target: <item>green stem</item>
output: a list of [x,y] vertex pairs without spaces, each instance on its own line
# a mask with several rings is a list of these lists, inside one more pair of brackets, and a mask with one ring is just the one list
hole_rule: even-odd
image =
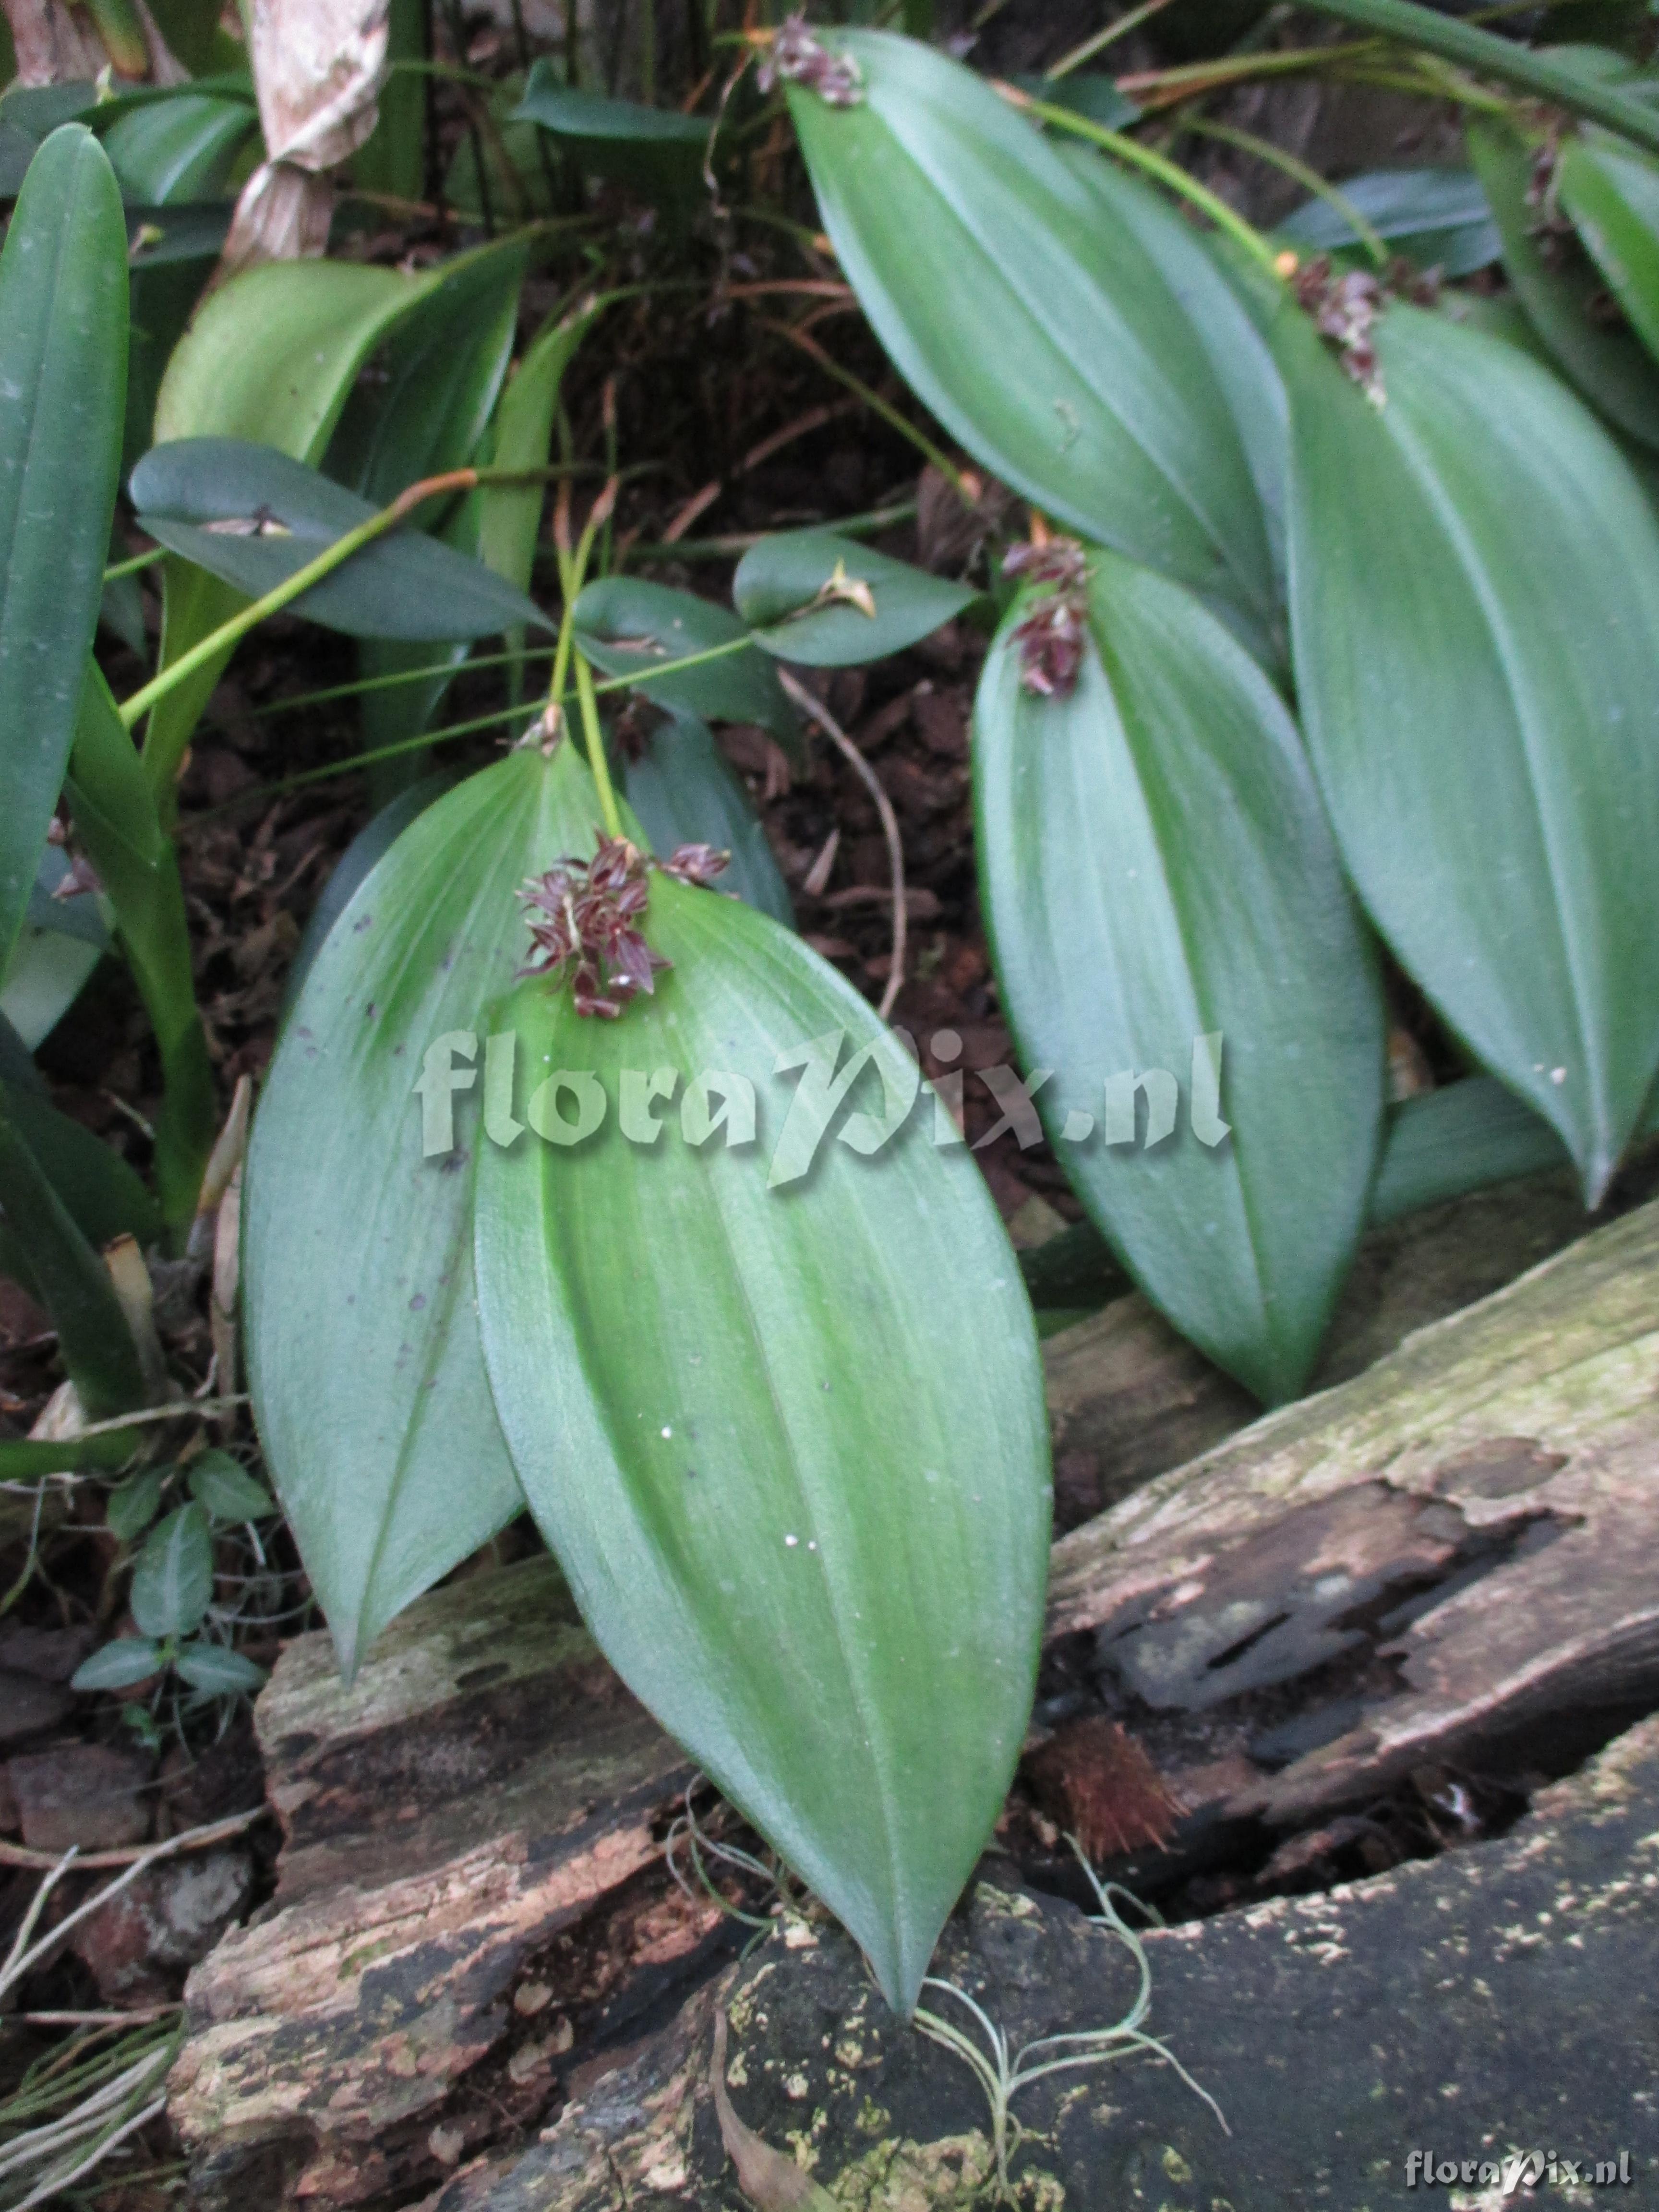
[[420,682],[436,676],[468,675],[500,666],[551,657],[552,647],[527,648],[469,658],[459,665],[449,661],[391,672],[268,702],[249,710],[252,720],[266,717]]
[[1325,15],[1427,52],[1545,101],[1604,125],[1653,153],[1659,153],[1659,113],[1609,86],[1582,78],[1563,66],[1516,43],[1411,0],[1306,0],[1311,12]]
[[574,655],[575,675],[586,754],[598,790],[603,817],[610,836],[617,840],[624,835],[620,813],[611,778],[600,724],[592,669],[585,656],[578,650]]
[[441,494],[474,488],[485,472],[463,468],[412,484],[387,507],[345,533],[295,573],[199,641],[120,705],[120,720],[129,731],[158,703],[191,675],[231,647],[262,621],[285,607],[332,573],[356,553],[400,523],[416,507]]
[[[669,563],[678,560],[734,559],[773,533],[755,532],[669,542],[636,542],[625,549],[625,561]],[[857,515],[825,521],[820,527],[838,536],[856,537],[872,535],[915,519],[918,503],[908,501]]]
[[1142,0],[1142,4],[1135,7],[1075,47],[1043,74],[1048,82],[1059,81],[1170,4],[1170,0]]
[[103,573],[103,583],[107,584],[144,569],[166,557],[167,548],[157,546],[108,568]]
[[1353,232],[1379,269],[1387,270],[1391,258],[1389,248],[1380,234],[1346,195],[1294,155],[1245,130],[1197,118],[1181,118],[1182,127],[1234,147],[1275,167],[1333,208]]
[[1204,213],[1258,264],[1276,277],[1278,253],[1271,242],[1216,195],[1164,155],[1134,140],[1072,112],[1037,100],[1004,83],[996,88],[1016,106],[1052,126],[1081,136],[1151,175]]
[[825,372],[854,394],[915,447],[944,476],[967,504],[969,497],[960,471],[951,459],[912,422],[851,371],[845,368],[810,336],[784,323],[763,321],[761,326],[785,337],[817,363]]

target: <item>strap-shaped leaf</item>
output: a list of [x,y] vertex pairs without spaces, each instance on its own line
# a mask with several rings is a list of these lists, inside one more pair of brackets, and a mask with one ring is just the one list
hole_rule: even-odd
[[[517,1030],[520,1117],[546,1071],[569,1069],[604,1088],[608,1121],[586,1146],[557,1146],[529,1132],[482,1155],[476,1243],[483,1337],[494,1395],[526,1495],[600,1645],[630,1686],[856,1935],[894,2007],[909,2012],[938,1934],[994,1820],[1026,1724],[1039,1640],[1048,1520],[1046,1431],[1035,1339],[1015,1261],[974,1163],[959,1149],[939,1151],[930,1101],[872,1158],[829,1135],[811,1172],[778,1185],[780,1131],[796,1097],[775,1071],[782,1054],[823,1104],[835,1060],[869,1050],[848,1133],[867,1142],[890,1082],[901,1102],[915,1096],[915,1064],[866,1005],[799,940],[744,905],[653,876],[646,933],[674,965],[616,1022],[577,1017],[569,995],[526,985],[498,1016]],[[621,1085],[667,1067],[680,1073],[653,1143],[623,1135]],[[693,1148],[720,1090],[741,1119],[745,1081],[754,1088],[757,1142]]]
[[70,124],[53,134],[32,162],[0,255],[0,970],[3,969],[22,922],[70,749],[84,668],[96,625],[119,465],[127,339],[125,234],[118,187],[103,150],[82,127]]
[[246,1174],[245,1274],[251,1388],[268,1466],[348,1673],[380,1627],[519,1510],[521,1500],[493,1412],[480,1354],[472,1285],[471,1194],[480,1073],[455,1101],[462,1149],[423,1158],[422,1079],[428,1050],[453,1032],[477,1032],[482,1008],[507,987],[529,946],[514,890],[563,854],[592,850],[594,801],[586,774],[563,747],[550,761],[520,749],[426,808],[367,876],[319,951],[286,1024],[253,1124]]
[[1062,522],[1267,621],[1274,597],[1267,540],[1243,451],[1218,381],[1160,264],[1127,228],[1101,221],[1096,198],[1069,163],[980,79],[939,52],[889,33],[826,33],[824,43],[857,65],[862,87],[857,105],[831,107],[810,88],[791,85],[789,104],[824,223],[845,274],[896,367],[926,404],[975,458]]
[[865,664],[904,649],[950,621],[976,596],[974,588],[937,576],[830,531],[798,531],[769,535],[744,553],[732,580],[732,596],[738,611],[766,650],[788,660],[811,665],[836,666]]
[[655,854],[665,858],[681,843],[707,843],[730,853],[730,866],[719,879],[719,888],[732,892],[788,927],[794,927],[793,903],[742,780],[720,750],[708,726],[693,717],[675,717],[653,732],[640,757],[626,763],[627,798]]
[[1559,202],[1650,356],[1659,356],[1659,161],[1605,133],[1588,128],[1561,143],[1558,179]]
[[[217,437],[178,441],[152,449],[134,471],[130,489],[142,527],[175,552],[255,599],[282,583],[339,538],[373,517],[377,507],[271,447]],[[410,526],[375,539],[294,603],[290,611],[350,635],[421,641],[472,638],[547,620],[532,601],[484,567]]]
[[[769,731],[797,758],[800,750],[799,726],[769,657],[757,647],[738,647],[747,627],[726,609],[696,594],[631,577],[611,576],[586,585],[576,603],[577,638],[586,656],[610,676],[634,679],[647,697],[672,711],[706,720],[757,723]],[[720,647],[733,647],[702,665],[655,681],[649,677],[653,663],[683,659]]]
[[[1072,695],[1043,698],[1024,689],[1017,624],[1033,610],[1030,595],[1012,610],[986,665],[975,710],[974,753],[981,893],[1003,999],[1027,1071],[1053,1071],[1036,1097],[1072,1185],[1148,1294],[1185,1334],[1267,1401],[1287,1398],[1304,1382],[1362,1224],[1382,1106],[1382,1022],[1377,987],[1293,724],[1258,665],[1188,592],[1116,556],[1091,550],[1085,657]],[[1143,1097],[1128,1086],[1152,1070]]]
[[1659,698],[1652,663],[1659,628],[1659,523],[1615,444],[1571,392],[1522,351],[1479,331],[1396,303],[1376,331],[1381,407],[1344,374],[1301,313],[1287,306],[1275,342],[1292,400],[1291,585],[1295,662],[1307,739],[1350,876],[1400,960],[1487,1066],[1554,1127],[1577,1164],[1589,1203],[1597,1200],[1632,1133],[1659,1065],[1659,879],[1651,863],[1659,823]]
[[1618,429],[1647,447],[1659,448],[1659,370],[1632,330],[1609,324],[1596,307],[1606,283],[1600,270],[1571,237],[1554,239],[1547,252],[1538,233],[1541,210],[1529,204],[1531,149],[1503,124],[1481,123],[1468,129],[1470,150],[1503,237],[1504,268],[1532,323],[1563,372]]
[[585,173],[620,182],[671,205],[695,201],[702,192],[702,171],[714,129],[711,120],[587,92],[565,85],[545,57],[535,63],[513,120],[533,122],[549,133]]
[[[1467,276],[1499,258],[1503,244],[1479,176],[1469,169],[1431,167],[1370,171],[1340,182],[1340,197],[1389,245],[1424,269],[1438,267],[1448,279]],[[1313,197],[1277,225],[1278,234],[1299,247],[1345,253],[1361,246],[1359,234],[1339,206],[1330,200]]]

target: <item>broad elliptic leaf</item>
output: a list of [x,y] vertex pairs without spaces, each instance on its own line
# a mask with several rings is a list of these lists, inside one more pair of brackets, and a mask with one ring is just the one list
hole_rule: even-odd
[[[1437,266],[1449,280],[1467,276],[1499,258],[1503,244],[1480,177],[1468,168],[1431,167],[1374,170],[1339,182],[1340,194],[1389,246],[1425,270]],[[1312,197],[1278,224],[1275,234],[1299,248],[1342,254],[1364,249],[1358,233],[1333,201]]]
[[[386,332],[431,288],[432,277],[409,277],[380,267],[326,260],[268,263],[238,274],[206,301],[172,355],[156,399],[155,442],[209,436],[255,440],[312,464],[320,458],[359,373]],[[165,563],[161,665],[168,665],[236,612],[243,596],[219,578],[173,558]],[[216,658],[161,702],[150,716],[145,745],[146,769],[167,809],[188,738],[225,665]]]
[[150,1533],[134,1565],[129,1601],[134,1621],[145,1636],[157,1639],[190,1635],[198,1626],[213,1597],[213,1566],[210,1522],[204,1507],[192,1501],[171,1513]]
[[1659,356],[1659,161],[1607,133],[1586,127],[1562,140],[1557,175],[1559,203],[1650,356]]
[[812,89],[790,85],[789,105],[827,230],[842,268],[890,359],[922,401],[975,458],[1059,521],[1236,605],[1259,626],[1270,621],[1275,596],[1268,543],[1249,466],[1224,391],[1164,267],[1133,231],[1102,220],[1097,198],[1070,163],[985,82],[939,52],[882,32],[823,33],[824,45],[857,66],[862,93],[855,106],[831,107]]
[[[493,1018],[518,1034],[519,1113],[551,1128],[603,1097],[606,1121],[585,1145],[545,1142],[533,1129],[482,1149],[476,1237],[483,1334],[493,1393],[526,1493],[599,1644],[629,1686],[857,1937],[892,2006],[908,2014],[939,1932],[995,1820],[1027,1722],[1039,1644],[1049,1519],[1047,1437],[1036,1340],[1017,1265],[975,1164],[961,1147],[936,1147],[941,1109],[925,1097],[889,1143],[880,1135],[917,1097],[918,1072],[904,1045],[802,941],[740,903],[654,875],[645,932],[672,966],[615,1022],[577,1017],[570,994],[526,984]],[[848,1101],[860,1110],[811,1152],[799,1141],[804,1113],[820,1129],[833,1112],[832,1071],[869,1052]],[[563,1104],[545,1119],[544,1071],[568,1071]],[[757,1138],[744,1138],[751,1085]]]
[[71,1677],[70,1687],[82,1692],[123,1689],[156,1675],[163,1663],[159,1647],[152,1638],[122,1638],[102,1645],[85,1660]]
[[1530,204],[1532,150],[1504,125],[1483,123],[1468,128],[1469,148],[1503,236],[1504,268],[1528,316],[1562,371],[1615,428],[1648,447],[1659,447],[1659,368],[1632,331],[1607,319],[1603,300],[1607,281],[1568,226],[1540,234],[1543,210]]
[[811,530],[765,536],[743,556],[732,580],[732,597],[738,613],[766,650],[787,661],[823,667],[868,663],[902,650],[949,622],[977,595],[973,587],[936,576],[832,532]]
[[259,125],[256,108],[245,100],[182,91],[171,99],[136,107],[121,117],[104,133],[102,142],[126,200],[145,206],[177,205],[216,201],[222,193],[234,159]]
[[695,202],[703,192],[702,169],[714,127],[712,120],[586,92],[565,85],[545,57],[535,63],[513,120],[532,122],[548,132],[583,172],[613,180],[672,206]]
[[270,1516],[277,1510],[267,1489],[227,1451],[216,1449],[203,1452],[189,1467],[187,1480],[191,1496],[206,1510],[214,1522],[246,1522]]
[[452,787],[455,778],[448,770],[434,770],[381,806],[352,840],[337,862],[308,918],[290,963],[279,1019],[285,1020],[319,952],[346,906],[370,872],[412,821]]
[[[270,447],[225,438],[176,441],[151,449],[133,472],[130,489],[141,527],[178,554],[254,599],[273,589],[378,511],[376,506]],[[428,641],[477,637],[527,623],[549,626],[535,604],[486,568],[410,525],[386,532],[289,605],[289,611],[355,636]]]
[[1292,404],[1291,592],[1296,673],[1307,740],[1349,874],[1396,957],[1487,1066],[1556,1128],[1577,1164],[1589,1204],[1598,1200],[1639,1117],[1659,1063],[1659,882],[1651,863],[1659,823],[1659,692],[1653,683],[1653,641],[1659,634],[1659,522],[1614,442],[1567,389],[1518,349],[1439,316],[1395,303],[1376,326],[1379,406],[1345,374],[1301,312],[1287,304],[1275,337]]
[[692,716],[673,717],[653,732],[640,757],[626,763],[626,796],[655,854],[665,858],[682,843],[707,843],[730,853],[729,866],[718,879],[718,889],[734,894],[789,928],[795,925],[791,897],[742,780],[725,757],[706,725]]
[[129,1544],[149,1527],[160,1508],[164,1470],[152,1466],[141,1470],[112,1490],[106,1504],[106,1527],[121,1543]]
[[204,1698],[257,1693],[267,1679],[266,1670],[234,1649],[195,1638],[178,1652],[173,1663],[179,1678]]
[[[507,988],[530,948],[515,890],[563,854],[592,851],[596,805],[587,773],[563,745],[548,760],[535,748],[516,750],[422,811],[362,882],[319,953],[283,1030],[253,1124],[246,1177],[244,1278],[251,1388],[268,1468],[348,1674],[386,1623],[522,1508],[493,1409],[480,1353],[472,1283],[471,1194],[483,1076],[480,1013]],[[422,1082],[428,1052],[453,1032],[477,1036],[471,1086],[455,1097],[457,1147],[424,1157]]]
[[95,631],[119,465],[127,343],[125,234],[118,187],[102,149],[79,125],[58,130],[33,159],[0,252],[0,969],[3,969],[24,918],[71,745],[84,668]]
[[797,759],[801,752],[799,726],[770,658],[757,646],[726,652],[702,665],[654,681],[649,676],[653,663],[686,659],[717,647],[732,647],[747,634],[747,627],[726,609],[692,593],[626,576],[611,576],[586,585],[575,605],[576,638],[586,657],[609,676],[635,679],[644,696],[672,711],[705,720],[755,723],[769,730]]
[[1091,548],[1086,647],[1075,691],[1045,698],[1024,689],[1017,625],[1037,603],[1030,593],[1015,604],[987,660],[975,713],[974,758],[981,895],[1003,1002],[1027,1073],[1052,1071],[1036,1095],[1050,1139],[1078,1195],[1149,1296],[1210,1357],[1270,1403],[1291,1396],[1306,1380],[1362,1224],[1382,1109],[1383,1021],[1377,984],[1292,722],[1261,669],[1191,595],[1148,571]]

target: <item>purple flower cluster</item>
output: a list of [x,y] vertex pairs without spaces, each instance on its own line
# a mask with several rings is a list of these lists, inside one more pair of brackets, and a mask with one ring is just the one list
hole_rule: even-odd
[[860,104],[864,95],[858,66],[848,58],[834,56],[810,30],[801,12],[791,15],[777,32],[757,73],[761,90],[769,93],[780,80],[792,82],[817,93],[830,106],[846,108]]
[[1086,640],[1086,591],[1089,572],[1082,548],[1073,539],[1052,537],[1043,543],[1017,545],[1004,556],[1004,574],[1054,587],[1015,629],[1012,634],[1020,651],[1022,688],[1039,697],[1067,697],[1074,690],[1081,670]]
[[655,971],[672,964],[648,945],[640,927],[648,903],[648,870],[653,866],[690,884],[706,885],[726,867],[730,855],[705,844],[682,844],[665,862],[653,862],[627,840],[601,836],[591,860],[568,856],[520,889],[535,951],[519,975],[544,976],[557,988],[570,976],[576,1013],[616,1019],[637,992],[653,993]]

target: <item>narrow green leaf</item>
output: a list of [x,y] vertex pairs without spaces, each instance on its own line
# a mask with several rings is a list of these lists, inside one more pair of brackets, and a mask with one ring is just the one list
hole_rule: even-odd
[[938,52],[884,33],[825,33],[825,43],[857,64],[863,83],[858,105],[832,108],[809,88],[789,87],[790,109],[836,257],[891,360],[920,398],[975,457],[1064,524],[1238,606],[1259,626],[1270,621],[1275,595],[1268,543],[1246,459],[1223,388],[1160,262],[1128,228],[1101,221],[1096,197],[1069,162],[984,82]]
[[1659,522],[1613,442],[1569,392],[1516,347],[1399,303],[1381,317],[1376,342],[1384,405],[1370,405],[1293,307],[1285,310],[1276,344],[1292,401],[1291,608],[1297,674],[1308,741],[1349,874],[1401,963],[1483,1061],[1555,1128],[1576,1161],[1589,1203],[1598,1200],[1636,1124],[1659,1066],[1659,886],[1650,860],[1659,810],[1659,696],[1652,679],[1652,640],[1659,635]]
[[948,623],[976,596],[973,587],[936,576],[826,530],[769,534],[744,554],[732,580],[732,597],[738,613],[765,649],[787,660],[822,667],[868,663],[902,650]]
[[0,1480],[30,1483],[49,1474],[98,1468],[117,1468],[129,1462],[150,1433],[147,1425],[136,1425],[79,1439],[50,1441],[0,1439]]
[[1528,204],[1531,168],[1529,149],[1502,125],[1481,124],[1468,130],[1470,149],[1503,236],[1504,267],[1532,322],[1560,368],[1616,428],[1649,447],[1659,447],[1659,370],[1632,330],[1609,324],[1594,305],[1606,287],[1602,274],[1571,234],[1553,235],[1547,251],[1537,231],[1541,212]]
[[428,80],[419,65],[428,58],[429,0],[388,0],[386,56],[390,71],[378,94],[376,126],[367,142],[352,155],[352,181],[359,190],[375,191],[407,200],[419,200],[425,189],[425,129]]
[[0,252],[0,769],[6,796],[0,815],[0,968],[3,968],[21,927],[70,749],[83,671],[95,629],[118,471],[127,337],[125,235],[118,188],[104,154],[85,129],[72,124],[54,133],[33,160]]
[[665,858],[681,843],[705,842],[731,853],[730,864],[718,884],[792,929],[795,921],[791,897],[743,781],[722,754],[706,725],[692,717],[677,717],[653,732],[640,757],[625,764],[626,796],[654,853]]
[[1557,182],[1560,204],[1650,356],[1659,356],[1659,162],[1605,133],[1589,130],[1562,142]]
[[[587,301],[563,314],[547,318],[501,392],[495,422],[493,465],[503,469],[535,469],[546,465],[562,375],[603,307],[601,302]],[[495,572],[525,592],[530,588],[545,494],[543,485],[481,487],[478,495],[478,554]]]
[[31,1052],[37,1048],[71,1006],[111,941],[95,896],[82,893],[61,898],[52,896],[70,871],[63,851],[49,845],[42,851],[22,926],[0,982],[0,1012]]
[[[525,986],[499,1014],[516,1032],[523,1094],[535,1094],[544,1070],[571,1070],[607,1101],[606,1123],[588,1144],[485,1143],[480,1162],[477,1246],[482,1328],[493,1393],[525,1491],[600,1646],[636,1694],[855,1934],[894,2008],[908,2014],[939,1932],[994,1820],[1025,1729],[1039,1643],[1048,1517],[1046,1428],[1035,1340],[1017,1267],[975,1163],[958,1150],[937,1150],[928,1103],[876,1155],[885,1095],[902,1110],[916,1095],[915,1062],[860,998],[799,940],[749,908],[654,876],[645,930],[673,966],[615,1023],[577,1018],[569,995]],[[828,1137],[809,1174],[798,1141],[802,1104],[823,1103],[842,1040],[848,1057],[869,1052],[854,1101],[864,1115]],[[678,1071],[654,1142],[623,1135],[654,1071]],[[696,1148],[720,1089],[740,1120]],[[741,1142],[745,1082],[757,1101],[757,1142]],[[793,1096],[779,1064],[807,1068]]]
[[[520,1495],[494,1416],[479,1347],[472,1283],[471,1193],[482,1089],[480,1013],[506,988],[531,947],[515,890],[562,854],[591,851],[596,810],[590,779],[567,746],[547,760],[534,748],[516,750],[422,811],[362,882],[321,949],[285,1025],[254,1121],[246,1178],[244,1275],[251,1389],[270,1471],[348,1674],[380,1627],[520,1510]],[[441,1112],[444,1038],[471,1032],[475,1054],[457,1054],[456,1147],[422,1157],[425,1111]],[[435,1048],[429,1108],[416,1089]]]
[[[255,599],[278,586],[341,537],[376,514],[376,506],[271,447],[221,437],[178,441],[152,449],[134,471],[131,489],[141,526],[175,552]],[[430,641],[495,634],[515,624],[549,624],[534,603],[484,568],[410,526],[375,539],[294,603],[289,611],[351,635]],[[243,526],[225,532],[213,526],[226,522]]]
[[143,1405],[146,1396],[143,1376],[132,1336],[100,1254],[93,1249],[50,1182],[21,1131],[28,1104],[0,1079],[0,1211],[7,1231],[17,1240],[58,1335],[60,1352],[88,1418],[97,1421]]
[[1043,699],[1024,689],[1018,624],[1037,603],[1029,593],[1011,611],[985,666],[974,720],[975,800],[981,901],[1002,997],[1026,1069],[1053,1071],[1036,1096],[1073,1189],[1148,1294],[1191,1340],[1270,1403],[1292,1395],[1306,1379],[1362,1224],[1382,1109],[1383,1025],[1380,994],[1292,723],[1261,671],[1192,596],[1148,571],[1091,549],[1085,657],[1073,695]]
[[134,1564],[129,1601],[134,1621],[145,1636],[156,1638],[178,1638],[193,1633],[204,1616],[213,1596],[213,1567],[210,1524],[205,1509],[193,1502],[173,1511],[153,1530]]
[[234,158],[258,127],[258,112],[246,101],[182,91],[173,98],[131,109],[103,133],[102,143],[125,199],[141,205],[155,206],[217,201],[223,192]]
[[203,1695],[210,1698],[256,1693],[267,1681],[266,1671],[252,1661],[227,1647],[196,1639],[184,1645],[174,1659],[175,1671],[185,1682]]
[[215,1522],[244,1522],[269,1517],[277,1510],[274,1501],[264,1486],[225,1450],[215,1449],[203,1452],[190,1465],[187,1480],[191,1497],[204,1507]]
[[123,1543],[129,1543],[150,1526],[161,1507],[163,1470],[152,1467],[140,1470],[111,1492],[106,1504],[106,1524],[110,1533]]
[[[1431,167],[1370,171],[1340,181],[1340,196],[1391,246],[1422,268],[1438,267],[1448,280],[1467,276],[1499,258],[1503,244],[1480,178],[1469,169]],[[1358,234],[1334,203],[1313,197],[1276,225],[1276,234],[1294,245],[1320,252],[1346,252],[1360,246]]]
[[635,679],[644,696],[673,712],[702,719],[758,724],[774,735],[797,760],[801,757],[799,726],[769,657],[756,647],[726,653],[720,658],[655,682],[648,676],[652,662],[682,659],[733,643],[747,635],[747,626],[724,607],[686,592],[619,574],[589,583],[576,600],[576,638],[586,657],[610,676]]
[[567,88],[549,58],[536,61],[512,120],[532,122],[549,133],[584,173],[615,180],[670,206],[696,202],[704,192],[701,173],[714,128],[712,120]]
[[152,1638],[115,1638],[90,1655],[71,1677],[70,1687],[82,1692],[127,1688],[159,1673],[163,1662],[159,1647]]

